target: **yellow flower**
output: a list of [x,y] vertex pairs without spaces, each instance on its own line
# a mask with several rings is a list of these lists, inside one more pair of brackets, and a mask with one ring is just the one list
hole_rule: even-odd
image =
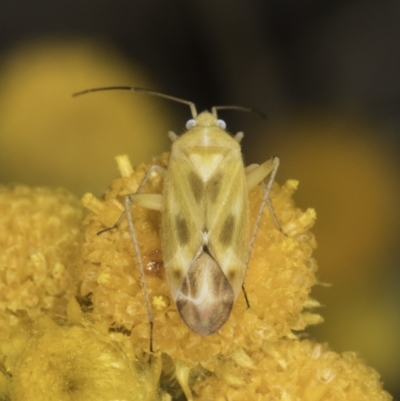
[[[127,157],[118,157],[118,163],[122,176],[113,181],[103,201],[87,193],[83,202],[90,211],[84,222],[84,240],[80,231],[82,211],[75,198],[65,191],[22,187],[2,188],[0,195],[1,296],[0,361],[0,400],[20,401],[81,400],[89,401],[134,400],[165,401],[185,399],[227,401],[245,400],[364,401],[388,401],[392,398],[383,390],[377,372],[367,366],[352,353],[338,354],[321,345],[298,339],[294,332],[321,321],[321,317],[311,311],[319,304],[308,296],[315,281],[316,264],[312,257],[315,241],[309,230],[315,221],[315,212],[311,209],[303,212],[294,206],[291,196],[298,184],[289,180],[281,187],[274,185],[271,198],[284,233],[276,229],[268,210],[264,212],[247,273],[245,286],[250,303],[250,309],[240,295],[226,324],[214,336],[202,337],[190,331],[180,318],[166,284],[159,238],[160,213],[137,207],[132,209],[154,316],[154,355],[149,355],[149,325],[137,263],[125,221],[116,229],[97,235],[100,230],[115,223],[123,211],[122,199],[125,194],[135,192],[150,165],[142,165],[133,170]],[[257,188],[249,194],[253,222],[261,199],[261,190]],[[155,174],[146,186],[147,192],[162,193],[162,180]],[[168,153],[154,161],[164,167],[168,162]],[[38,298],[32,306],[28,300]]]
[[73,276],[79,254],[79,248],[82,241],[82,234],[79,227],[83,214],[83,209],[76,197],[63,189],[33,188],[22,186],[7,187],[0,186],[0,327],[15,326],[22,322],[29,323],[35,320],[44,313],[64,314],[68,299],[77,292]]
[[[105,330],[83,321],[74,325],[61,320],[58,325],[46,317],[42,317],[37,322],[33,331],[14,331],[2,345],[3,365],[10,377],[7,398],[13,401],[66,401],[70,400],[79,401],[112,401],[116,400],[133,401],[155,400],[161,368],[161,361],[154,357],[148,363],[138,363],[129,342],[118,342],[112,341]],[[76,301],[72,297],[72,303]]]
[[329,350],[325,345],[315,344],[309,341],[285,340],[276,342],[266,342],[258,349],[248,353],[241,349],[236,349],[227,356],[217,358],[216,370],[211,374],[202,374],[198,372],[193,389],[196,400],[228,400],[232,401],[249,400],[290,400],[313,401],[336,401],[340,400],[353,401],[384,401],[391,400],[390,395],[382,390],[377,372],[368,367],[351,352],[340,355]]

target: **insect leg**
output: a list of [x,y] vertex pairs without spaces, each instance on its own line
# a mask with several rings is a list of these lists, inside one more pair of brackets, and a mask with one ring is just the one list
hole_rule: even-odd
[[165,176],[166,169],[162,167],[157,165],[154,165],[150,167],[138,188],[136,192],[136,194],[141,192],[141,191],[154,171],[155,172],[162,178]]
[[134,227],[133,220],[131,212],[131,207],[132,203],[130,195],[124,197],[125,214],[127,218],[129,230],[132,241],[137,259],[139,267],[139,271],[143,288],[144,293],[147,312],[150,326],[149,343],[150,352],[153,352],[153,346],[152,348],[153,340],[153,326],[154,322],[151,307],[144,271],[141,255]]
[[[259,165],[253,164],[246,167],[245,171],[249,191],[261,182],[263,188],[264,194],[259,210],[251,238],[248,259],[249,262],[251,256],[252,250],[254,246],[256,235],[261,221],[262,213],[266,204],[268,205],[272,217],[277,230],[282,231],[281,227],[274,211],[269,195],[271,189],[279,166],[279,157],[275,157]],[[247,295],[243,284],[242,288],[247,306],[250,307]],[[269,175],[270,177],[266,186],[264,180]]]
[[[259,212],[253,233],[252,242],[254,242],[254,238],[260,222],[262,211],[267,203],[276,228],[280,231],[282,231],[271,202],[269,195],[273,183],[279,166],[279,157],[275,157],[271,159],[258,166],[254,165],[255,164],[251,165],[246,168],[246,177],[249,191],[261,182],[264,190],[264,195],[262,203],[260,207]],[[269,174],[270,177],[266,186],[264,180]]]
[[[149,209],[161,210],[161,204],[158,208],[158,202],[153,198],[153,202],[146,196],[141,195],[136,197],[141,191],[153,172],[157,172],[163,178],[165,174],[165,169],[157,165],[152,165],[146,173],[146,174],[139,186],[136,192],[137,193],[126,195],[131,197],[135,197],[135,199],[132,203],[136,204]],[[96,233],[100,235],[105,232],[118,228],[124,219],[126,213],[126,209],[118,219],[114,225],[105,228]],[[149,193],[145,195],[150,195]]]
[[105,232],[110,231],[114,229],[119,227],[119,226],[122,222],[125,216],[125,210],[118,219],[116,223],[113,225],[109,227],[107,227],[97,232],[97,235],[100,235],[104,233]]
[[125,210],[122,216],[126,216],[128,224],[130,236],[133,244],[139,267],[139,271],[144,293],[146,306],[150,328],[149,339],[149,344],[150,352],[153,352],[153,328],[154,322],[145,275],[140,250],[137,239],[132,216],[131,209],[132,204],[136,204],[146,208],[161,210],[162,199],[162,195],[158,194],[140,194],[141,191],[149,178],[154,171],[158,172],[162,176],[164,176],[165,171],[162,167],[154,165],[148,170],[137,191],[135,194],[126,195],[124,198],[124,202]]
[[153,328],[154,322],[144,271],[141,255],[135,231],[131,209],[132,204],[155,210],[161,210],[162,200],[162,194],[141,194],[140,192],[153,172],[157,172],[162,178],[165,174],[165,170],[161,166],[153,165],[147,172],[139,186],[137,192],[133,194],[129,194],[124,197],[124,211],[114,225],[98,232],[97,235],[118,227],[126,216],[130,234],[139,267],[139,271],[144,293],[147,312],[150,326],[149,341],[150,352],[153,352]]

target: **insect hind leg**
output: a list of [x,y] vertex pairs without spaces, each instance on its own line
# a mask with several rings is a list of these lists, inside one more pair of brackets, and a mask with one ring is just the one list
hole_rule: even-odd
[[140,276],[141,281],[145,298],[145,303],[149,321],[150,328],[149,337],[149,344],[150,352],[153,352],[153,329],[154,321],[147,286],[141,254],[137,239],[135,230],[133,222],[133,218],[131,212],[131,207],[132,203],[131,196],[127,195],[124,199],[125,212],[124,212],[122,217],[126,215],[129,227],[129,231],[138,263]]
[[[254,164],[246,167],[246,177],[249,191],[261,182],[264,194],[257,216],[250,242],[248,261],[249,262],[252,253],[258,229],[260,225],[262,214],[266,204],[268,207],[276,228],[282,232],[282,230],[269,196],[279,165],[279,157],[275,157],[260,165],[256,165]],[[245,299],[248,308],[251,307],[243,283],[242,289]],[[268,183],[265,185],[265,178],[269,175]]]
[[[279,165],[279,157],[275,157],[260,165],[251,165],[246,168],[246,177],[249,191],[261,182],[264,193],[263,199],[261,204],[259,210],[253,232],[250,250],[251,251],[255,236],[259,226],[263,209],[267,204],[277,230],[282,231],[282,230],[269,196]],[[265,179],[269,174],[269,178],[267,184],[265,184]]]
[[275,178],[279,165],[279,158],[275,157],[272,159],[273,167],[266,187],[264,179],[262,182],[264,193],[263,201],[260,207],[260,210],[259,215],[261,219],[261,214],[263,209],[265,205],[265,203],[267,204],[274,222],[275,226],[278,230],[282,232],[282,230],[269,196],[274,180],[275,182]]
[[146,309],[148,316],[150,329],[149,336],[149,346],[150,352],[153,352],[153,328],[154,322],[149,295],[145,278],[144,268],[142,261],[141,254],[137,239],[132,216],[131,209],[132,204],[136,204],[146,208],[161,210],[161,205],[162,195],[158,194],[140,194],[141,191],[153,172],[157,172],[162,178],[165,174],[165,170],[160,166],[154,165],[146,173],[146,174],[135,193],[126,195],[124,198],[124,211],[115,224],[100,231],[96,234],[98,235],[116,228],[121,224],[125,217],[126,217],[128,223],[129,231],[138,263],[140,276],[141,281],[145,298]]

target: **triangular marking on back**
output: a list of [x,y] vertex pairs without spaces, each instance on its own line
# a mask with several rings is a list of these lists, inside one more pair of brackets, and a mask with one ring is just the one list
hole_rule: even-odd
[[208,181],[209,179],[214,173],[217,170],[225,156],[224,154],[218,153],[204,154],[194,153],[189,156],[189,158],[196,169],[196,170],[201,177],[204,181]]

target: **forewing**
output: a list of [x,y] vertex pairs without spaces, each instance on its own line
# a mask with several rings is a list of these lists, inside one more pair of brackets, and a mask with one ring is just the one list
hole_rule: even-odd
[[167,278],[171,293],[175,300],[183,280],[188,273],[189,268],[196,258],[198,253],[202,248],[203,243],[202,228],[204,227],[205,205],[204,201],[205,191],[204,183],[193,168],[190,162],[184,155],[176,151],[171,155],[168,172],[165,180],[163,212],[162,217],[162,244],[164,264]]
[[207,182],[206,192],[206,226],[208,233],[210,253],[219,265],[230,284],[236,297],[240,291],[244,280],[248,256],[248,198],[247,187],[242,158],[240,152],[232,151],[225,157],[223,162]]

